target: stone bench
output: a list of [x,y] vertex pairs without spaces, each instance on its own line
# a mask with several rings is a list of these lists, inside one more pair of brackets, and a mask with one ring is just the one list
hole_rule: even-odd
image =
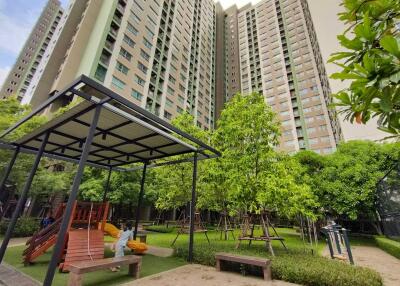
[[238,255],[234,254],[220,252],[215,254],[216,264],[216,270],[221,271],[222,262],[225,261],[233,262],[243,264],[258,266],[262,268],[264,277],[264,280],[271,280],[271,261],[268,259],[249,256]]
[[66,269],[70,272],[69,275],[68,286],[78,286],[82,285],[82,277],[84,273],[94,272],[99,270],[111,268],[125,265],[129,265],[129,274],[137,279],[139,276],[142,258],[137,256],[131,255],[121,257],[113,258],[108,258],[91,261],[74,262],[68,265]]

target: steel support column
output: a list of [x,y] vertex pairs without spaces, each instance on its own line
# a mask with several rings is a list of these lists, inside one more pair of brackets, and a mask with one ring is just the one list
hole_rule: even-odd
[[14,152],[12,157],[8,165],[3,178],[0,184],[0,192],[3,192],[6,182],[10,174],[17,157],[19,153],[20,149],[21,148],[17,147]]
[[197,172],[197,163],[198,155],[196,151],[194,154],[193,166],[192,187],[191,195],[190,212],[190,223],[189,244],[189,251],[188,260],[189,262],[193,262],[193,254],[194,234],[194,226],[196,202],[196,192]]
[[0,263],[2,262],[5,252],[17,221],[20,214],[26,202],[28,193],[42,156],[50,133],[45,133],[42,143],[39,149],[32,167],[23,189],[21,193],[15,209],[13,213],[12,217],[10,221],[5,235],[0,249]]
[[[6,183],[13,167],[20,150],[20,147],[17,147],[14,152],[12,157],[5,171],[4,177],[3,178],[0,184],[0,194],[6,191],[4,189],[6,184]],[[2,219],[4,214],[4,210],[3,210],[0,216],[0,222]]]
[[148,163],[146,162],[145,161],[143,168],[142,174],[140,191],[139,196],[138,203],[136,211],[135,225],[134,232],[134,240],[136,240],[138,228],[140,217],[140,209],[142,204],[144,193],[144,189],[146,173]]
[[101,110],[102,106],[97,104],[93,117],[92,122],[90,126],[89,132],[87,136],[79,162],[78,168],[74,179],[69,197],[63,217],[57,239],[48,268],[45,279],[43,283],[44,286],[51,286],[54,276],[57,265],[61,257],[62,252],[64,247],[67,230],[72,213],[74,203],[76,200],[84,169],[89,153],[93,139],[96,128],[98,123]]
[[106,201],[108,192],[109,190],[110,180],[112,171],[112,167],[110,167],[109,170],[106,183],[105,188],[103,195],[103,204]]

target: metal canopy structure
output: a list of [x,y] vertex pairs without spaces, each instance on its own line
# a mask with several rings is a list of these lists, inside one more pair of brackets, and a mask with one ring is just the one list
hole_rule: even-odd
[[[190,211],[189,261],[193,260],[193,235],[196,194],[197,160],[219,157],[220,153],[213,148],[184,132],[91,79],[82,75],[67,87],[50,98],[30,114],[0,135],[0,148],[7,149],[13,149],[14,153],[5,172],[5,176],[0,183],[0,191],[4,190],[4,186],[19,153],[28,153],[36,155],[34,162],[13,214],[0,249],[0,263],[3,258],[18,217],[25,204],[32,181],[42,156],[72,162],[78,164],[77,172],[75,176],[57,240],[43,285],[51,285],[57,265],[60,259],[68,226],[69,219],[72,214],[73,204],[76,199],[85,165],[109,170],[108,180],[112,171],[122,171],[127,172],[142,169],[141,185],[137,210],[134,234],[136,238],[139,219],[139,211],[144,193],[145,176],[147,168],[193,161],[192,193]],[[31,119],[47,110],[54,110],[70,102],[69,108],[62,113],[31,132],[17,139],[19,128],[25,124],[29,124]],[[173,158],[184,154],[188,154],[183,158]],[[108,187],[106,187],[103,197],[105,200]]]

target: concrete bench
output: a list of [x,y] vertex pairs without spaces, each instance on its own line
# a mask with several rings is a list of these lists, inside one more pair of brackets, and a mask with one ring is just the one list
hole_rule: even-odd
[[94,272],[99,270],[106,269],[119,266],[129,265],[129,275],[139,279],[139,274],[141,266],[141,262],[142,258],[137,256],[131,255],[122,257],[101,259],[92,261],[73,262],[73,263],[68,265],[66,269],[70,272],[69,275],[68,286],[78,286],[82,285],[82,277],[84,273]]
[[258,266],[262,268],[264,276],[264,280],[271,280],[271,261],[268,259],[249,256],[238,255],[234,254],[220,252],[215,254],[216,264],[216,270],[221,271],[222,262],[225,261],[233,262],[243,264]]

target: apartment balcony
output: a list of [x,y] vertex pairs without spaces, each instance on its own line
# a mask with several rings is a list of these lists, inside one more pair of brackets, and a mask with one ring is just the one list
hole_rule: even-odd
[[110,60],[110,56],[103,54],[100,57],[100,64],[101,62],[104,66],[108,67]]
[[108,40],[106,40],[105,44],[105,48],[109,50],[111,52],[113,51],[114,47],[114,43]]
[[115,38],[116,38],[118,34],[118,30],[113,28],[110,28],[109,34],[113,36]]
[[117,10],[123,14],[125,11],[125,6],[124,6],[119,3],[117,5]]
[[123,18],[121,18],[116,15],[113,16],[113,21],[119,25],[121,25],[122,19]]

